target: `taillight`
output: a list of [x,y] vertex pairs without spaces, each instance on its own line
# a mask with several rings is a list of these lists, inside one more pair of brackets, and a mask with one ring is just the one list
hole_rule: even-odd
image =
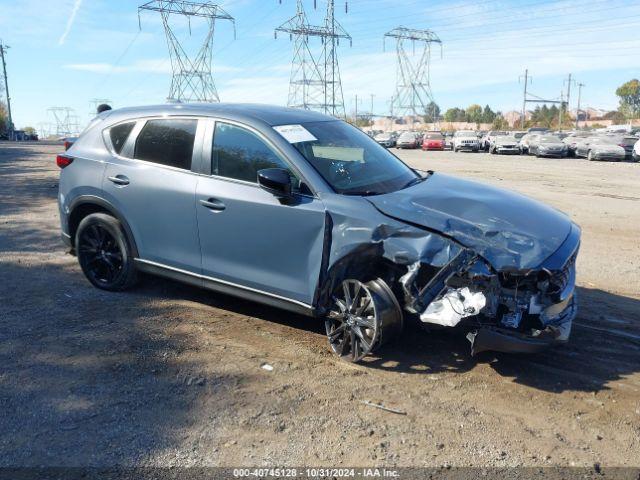
[[63,155],[57,155],[56,160],[56,165],[62,169],[63,169],[68,166],[73,162],[73,158],[69,156]]

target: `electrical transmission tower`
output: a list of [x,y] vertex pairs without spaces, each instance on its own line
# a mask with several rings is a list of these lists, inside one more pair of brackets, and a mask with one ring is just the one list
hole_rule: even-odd
[[46,110],[52,114],[55,124],[55,136],[72,136],[79,133],[79,125],[77,116],[74,109],[67,107],[51,107]]
[[[311,25],[308,21],[304,8],[302,0],[297,0],[297,8],[296,15],[274,30],[276,38],[278,32],[289,33],[290,37],[294,42],[294,48],[289,89],[288,106],[316,110],[338,117],[345,117],[344,101],[337,55],[337,49],[340,39],[348,39],[351,43],[351,38],[335,18],[335,0],[328,0],[326,15],[322,25]],[[323,47],[320,54],[314,54],[309,41],[314,37],[320,38]]]
[[278,32],[289,33],[290,37],[294,42],[293,54],[287,106],[312,110],[324,110],[324,90],[323,71],[314,57],[309,44],[309,37],[322,37],[324,32],[323,27],[310,25],[305,12],[302,0],[297,0],[297,8],[296,15],[275,29],[274,35],[276,39]]
[[[194,2],[179,0],[153,0],[138,7],[138,14],[140,22],[140,12],[146,10],[160,13],[168,45],[172,69],[172,80],[168,100],[182,102],[220,102],[212,74],[212,58],[213,42],[216,20],[228,20],[232,22],[235,36],[235,19],[219,6],[208,2]],[[208,25],[208,31],[198,51],[193,55],[189,55],[174,32],[169,18],[176,15],[186,17],[189,23],[189,31],[191,32],[191,17],[196,17],[205,19]]]
[[[426,113],[429,103],[433,101],[433,97],[430,82],[430,65],[432,44],[439,44],[442,50],[442,42],[435,33],[429,30],[417,30],[400,26],[388,32],[384,36],[385,44],[387,37],[396,39],[397,67],[397,75],[396,90],[391,103],[392,112],[402,115],[409,113],[420,117]],[[418,56],[415,55],[416,43],[421,44],[422,49]],[[406,47],[409,40],[412,44],[412,55],[408,52]]]
[[[351,42],[352,40],[350,36],[338,22],[335,18],[334,6],[334,0],[328,0],[326,17],[325,18],[325,28],[326,32],[324,40],[324,49],[323,53],[325,80],[325,111],[331,115],[345,117],[345,111],[343,93],[337,54],[337,48],[340,38],[347,39]],[[348,6],[345,2],[345,12]]]

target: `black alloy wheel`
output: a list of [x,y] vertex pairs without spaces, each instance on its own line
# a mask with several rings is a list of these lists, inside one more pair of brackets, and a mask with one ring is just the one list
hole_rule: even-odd
[[76,234],[76,251],[79,263],[87,279],[95,286],[102,289],[114,291],[125,289],[135,283],[136,273],[130,248],[118,220],[106,214],[96,213],[86,217],[81,221]]

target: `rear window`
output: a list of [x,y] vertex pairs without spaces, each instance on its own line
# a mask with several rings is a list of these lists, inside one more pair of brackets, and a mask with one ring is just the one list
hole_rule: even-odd
[[121,151],[125,143],[135,124],[135,122],[128,122],[114,126],[109,129],[109,135],[115,152],[119,154]]
[[190,170],[195,136],[198,121],[194,119],[160,119],[147,121],[137,138],[134,157],[140,160],[144,160],[163,165]]
[[426,137],[427,139],[432,140],[441,140],[445,138],[442,135],[438,134],[427,134]]

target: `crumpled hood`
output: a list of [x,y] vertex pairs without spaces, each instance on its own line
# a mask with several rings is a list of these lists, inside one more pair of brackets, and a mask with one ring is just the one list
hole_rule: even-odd
[[566,215],[546,205],[514,192],[438,173],[434,173],[428,178],[415,186],[395,192],[366,198],[385,215],[443,233],[480,254],[498,270],[509,269],[529,269],[539,267],[541,263],[557,250],[570,233],[572,222]]

